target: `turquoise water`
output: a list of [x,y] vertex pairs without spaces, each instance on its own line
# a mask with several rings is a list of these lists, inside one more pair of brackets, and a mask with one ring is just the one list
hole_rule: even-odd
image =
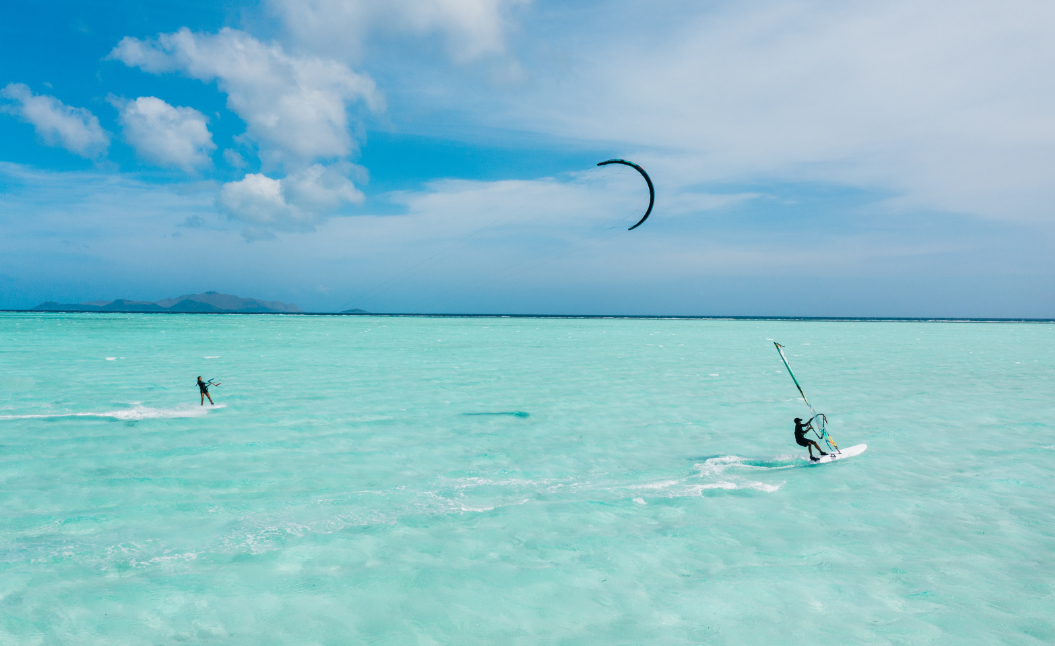
[[[0,314],[0,644],[1049,644],[1055,641],[1055,326],[1050,324],[522,319],[50,314]],[[781,341],[813,405],[829,415],[831,434],[843,447],[867,442],[868,452],[842,462],[812,467],[793,441],[791,419],[806,412],[769,339]],[[214,407],[198,405],[197,376],[219,380]]]

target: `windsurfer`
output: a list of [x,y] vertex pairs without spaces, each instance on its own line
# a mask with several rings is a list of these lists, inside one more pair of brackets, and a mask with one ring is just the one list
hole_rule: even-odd
[[805,434],[812,429],[812,419],[804,423],[801,418],[795,418],[795,439],[798,445],[803,446],[808,448],[811,461],[818,461],[820,458],[813,455],[813,448],[816,447],[821,456],[827,455],[816,442],[805,437]]

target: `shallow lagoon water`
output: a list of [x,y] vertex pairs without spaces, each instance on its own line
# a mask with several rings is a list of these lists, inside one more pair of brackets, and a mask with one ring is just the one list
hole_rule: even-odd
[[[1055,642],[1055,324],[48,314],[0,314],[0,644],[1046,644]],[[781,341],[813,404],[829,415],[831,435],[843,446],[868,443],[865,455],[815,467],[793,442],[791,419],[806,412],[769,339]],[[195,378],[219,380],[214,407],[199,406]]]

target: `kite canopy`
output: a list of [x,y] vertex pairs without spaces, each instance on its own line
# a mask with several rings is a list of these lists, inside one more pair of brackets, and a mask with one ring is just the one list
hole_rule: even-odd
[[639,172],[644,178],[648,186],[650,197],[648,207],[644,215],[638,222],[627,230],[632,230],[638,227],[648,218],[653,208],[655,192],[653,184],[649,176],[643,168],[632,162],[621,159],[611,159],[597,164],[597,166],[602,166],[610,164],[622,164],[633,168]]

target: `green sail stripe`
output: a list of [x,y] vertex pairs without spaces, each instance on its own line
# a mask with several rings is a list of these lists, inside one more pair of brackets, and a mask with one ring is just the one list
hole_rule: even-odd
[[779,353],[784,364],[804,401],[810,409],[811,411],[815,413],[811,404],[810,404],[794,374],[782,350],[783,346],[774,341],[774,344]]

